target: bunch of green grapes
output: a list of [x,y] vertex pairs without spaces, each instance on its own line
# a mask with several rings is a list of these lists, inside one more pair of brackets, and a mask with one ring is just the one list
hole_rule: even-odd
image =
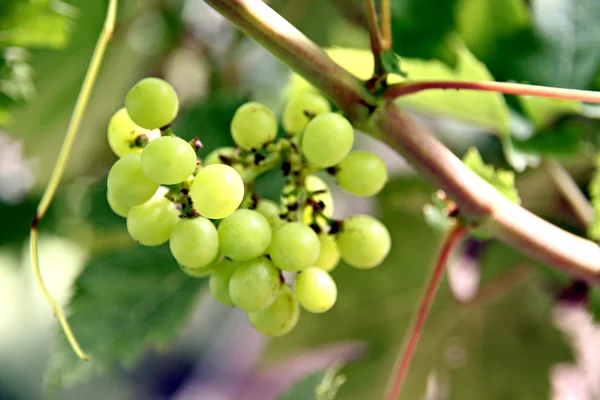
[[[337,299],[337,286],[329,273],[342,261],[355,268],[370,269],[381,263],[390,251],[391,239],[385,225],[369,215],[357,215],[342,221],[332,219],[333,201],[329,187],[315,173],[323,169],[334,175],[343,189],[357,196],[374,196],[381,190],[387,181],[387,170],[381,158],[368,152],[352,151],[354,131],[350,122],[340,114],[332,112],[329,102],[317,92],[298,93],[285,105],[282,120],[287,136],[277,138],[278,122],[273,112],[262,103],[250,102],[243,105],[232,116],[231,134],[237,147],[216,149],[201,161],[197,156],[199,139],[188,142],[176,136],[170,128],[179,108],[177,94],[166,81],[148,77],[137,83],[127,95],[124,108],[118,111],[110,121],[108,129],[109,144],[119,159],[109,171],[107,200],[113,212],[127,219],[128,232],[135,241],[146,246],[156,246],[168,242],[172,254],[185,274],[194,277],[210,276],[209,286],[212,294],[220,303],[247,311],[250,323],[259,331],[272,337],[289,333],[298,322],[301,307],[312,313],[323,313],[332,308]],[[253,181],[260,173],[279,167],[286,180],[280,203],[261,198],[253,189]],[[295,273],[294,282],[286,282],[281,271]]]

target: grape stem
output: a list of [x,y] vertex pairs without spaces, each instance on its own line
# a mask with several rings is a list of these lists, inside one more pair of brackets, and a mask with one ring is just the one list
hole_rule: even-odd
[[30,240],[30,253],[37,283],[45,298],[52,308],[70,345],[78,357],[83,360],[89,360],[88,356],[84,353],[71,329],[66,317],[60,306],[54,299],[44,284],[39,263],[37,247],[38,238],[37,231],[37,226],[42,220],[52,201],[65,170],[68,159],[91,95],[108,43],[112,36],[115,24],[118,0],[110,0],[103,28],[96,45],[85,77],[71,117],[61,149],[47,186],[38,207],[31,225]]
[[391,99],[417,93],[426,90],[447,90],[451,89],[460,90],[488,91],[516,95],[525,95],[578,101],[596,103],[600,103],[600,93],[591,91],[559,88],[513,83],[485,81],[476,82],[468,81],[417,81],[419,82],[401,83],[392,85],[388,87],[384,93],[384,98]]
[[587,228],[593,223],[594,215],[594,211],[592,206],[568,172],[562,165],[555,161],[551,160],[546,160],[544,164],[549,175],[561,193],[568,202],[577,217],[583,225],[583,226]]
[[419,341],[425,323],[441,281],[444,275],[446,264],[454,249],[467,232],[463,224],[456,222],[448,230],[444,238],[436,261],[434,265],[424,291],[404,339],[401,347],[396,365],[393,371],[387,393],[384,397],[387,400],[396,400],[400,394],[406,375],[408,371]]
[[374,58],[374,76],[385,76],[386,72],[381,60],[381,53],[385,50],[381,31],[380,29],[374,0],[364,0],[364,4],[366,16],[367,25],[370,39],[370,43]]

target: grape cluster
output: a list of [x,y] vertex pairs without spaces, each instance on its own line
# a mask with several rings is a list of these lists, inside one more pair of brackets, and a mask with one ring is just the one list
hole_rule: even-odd
[[[345,117],[332,111],[329,102],[317,92],[301,92],[291,97],[284,108],[282,122],[287,135],[278,138],[278,120],[269,108],[259,102],[249,102],[238,108],[231,121],[231,134],[237,147],[216,149],[201,162],[196,153],[202,146],[199,138],[188,142],[176,136],[169,128],[179,109],[177,94],[168,83],[156,78],[146,78],[137,83],[127,94],[124,108],[115,113],[108,125],[108,141],[115,154],[120,157],[112,167],[107,178],[107,200],[113,212],[127,219],[127,230],[135,241],[146,246],[156,246],[168,242],[172,254],[184,272],[193,277],[210,276],[209,286],[212,294],[219,302],[245,310],[251,323],[260,332],[273,336],[284,335],[293,329],[299,319],[300,307],[312,313],[322,313],[333,307],[337,297],[337,287],[330,273],[342,259],[346,264],[361,269],[370,269],[381,263],[389,252],[391,243],[389,232],[382,223],[368,215],[356,215],[344,221],[332,219],[333,201],[329,187],[315,173],[322,169],[335,176],[340,187],[352,194],[363,197],[377,195],[388,179],[385,164],[377,155],[362,151],[353,151],[354,129]],[[279,203],[261,197],[254,191],[253,182],[258,175],[272,168],[280,168],[286,180]],[[296,275],[293,287],[286,282],[282,270]]]

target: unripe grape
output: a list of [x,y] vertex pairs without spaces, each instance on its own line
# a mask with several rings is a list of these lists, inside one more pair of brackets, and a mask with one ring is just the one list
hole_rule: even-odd
[[331,107],[327,99],[317,93],[310,91],[303,91],[293,95],[288,101],[284,107],[282,121],[284,129],[288,134],[296,134],[304,130],[310,119],[315,117],[323,113],[331,111]]
[[151,138],[151,131],[140,127],[131,120],[125,108],[122,108],[114,114],[109,122],[107,133],[109,146],[114,153],[119,157],[136,152],[141,152],[143,148],[135,146],[136,139],[143,134],[149,139]]
[[362,269],[370,269],[380,264],[388,254],[391,247],[391,237],[386,227],[379,220],[367,215],[356,215],[343,222],[342,230],[337,236],[338,245],[340,250],[342,259],[348,264],[354,267]]
[[187,275],[194,278],[202,278],[211,275],[213,264],[210,264],[206,266],[197,268],[190,268],[180,264],[180,269]]
[[232,276],[229,285],[229,290],[232,300],[236,306],[248,312],[252,312],[261,311],[269,307],[275,299],[280,289],[281,283],[278,269],[266,258],[263,257],[258,259],[242,263],[237,267]]
[[313,265],[319,256],[320,248],[320,243],[317,234],[309,227],[300,223],[294,222],[284,224],[273,233],[273,238],[269,250],[269,254],[273,263],[279,268],[285,271],[300,271]]
[[235,148],[231,147],[219,147],[210,152],[203,160],[202,165],[206,166],[214,164],[226,164],[221,160],[221,156],[228,157],[232,157],[235,153]]
[[273,201],[268,199],[260,199],[256,207],[256,211],[265,217],[268,222],[273,230],[279,227],[285,223],[280,217],[281,211],[279,205]]
[[216,265],[210,278],[209,283],[209,288],[214,298],[221,303],[231,307],[236,306],[231,298],[229,287],[231,278],[238,264],[228,260],[224,260],[224,261]]
[[155,129],[164,127],[170,125],[177,115],[179,106],[179,101],[176,92],[170,84],[161,79],[152,77],[143,79],[134,85],[128,93],[126,97],[125,104],[128,114],[134,123],[143,128],[150,129]]
[[271,242],[272,235],[270,226],[267,220],[257,211],[245,209],[239,209],[232,214],[221,221],[218,228],[218,234],[220,247],[222,254],[231,259],[237,261],[249,261],[265,254]]
[[141,153],[132,153],[117,160],[110,170],[107,179],[107,186],[114,202],[119,204],[123,207],[129,207],[141,204],[149,200],[155,194],[160,185],[151,180],[143,173],[140,162],[141,158]]
[[204,167],[200,170],[194,179],[189,192],[190,196],[193,201],[194,207],[200,214],[207,218],[214,219],[222,219],[232,214],[239,206],[243,200],[244,192],[244,184],[239,174],[232,168],[226,165],[215,164]]
[[[305,188],[308,193],[323,191],[323,193],[313,195],[312,198],[315,202],[323,202],[324,207],[322,214],[327,217],[331,217],[333,215],[334,207],[334,203],[330,188],[328,186],[322,179],[314,175],[308,175],[305,179]],[[309,205],[304,208],[302,222],[307,225],[311,224],[313,219],[314,208]]]
[[247,150],[260,149],[266,144],[273,141],[277,134],[277,120],[271,109],[259,102],[248,102],[237,109],[231,121],[231,133],[235,143],[243,149]]
[[336,175],[337,183],[346,191],[356,196],[367,197],[373,196],[379,193],[385,185],[388,179],[387,167],[382,159],[375,154],[365,151],[356,151],[351,153],[337,166]]
[[314,267],[310,267],[298,274],[295,283],[295,290],[296,296],[301,306],[308,311],[314,313],[322,313],[328,311],[335,304],[337,297],[337,288],[335,282],[327,272],[319,268]]
[[116,214],[124,218],[126,218],[128,213],[131,208],[130,206],[124,206],[119,203],[116,201],[114,199],[109,191],[107,191],[107,201],[112,211]]
[[330,235],[323,233],[319,235],[320,247],[320,253],[318,259],[315,261],[314,266],[324,270],[325,271],[330,272],[338,265],[341,255],[334,235]]
[[329,112],[321,114],[310,121],[304,131],[302,138],[302,151],[308,161],[313,164],[321,168],[327,168],[338,164],[346,157],[352,148],[354,140],[354,131],[350,122],[344,117],[338,114]]
[[176,224],[170,236],[169,244],[171,252],[178,263],[185,266],[190,269],[196,269],[207,266],[213,262],[217,256],[219,248],[219,240],[217,230],[211,221],[202,217],[188,219],[180,219]]
[[141,155],[141,164],[144,174],[153,181],[161,184],[170,185],[179,183],[189,178],[196,168],[197,158],[194,149],[184,140],[178,137],[170,136],[163,136],[149,143],[144,149]]
[[274,302],[266,309],[262,311],[248,313],[249,320],[255,329],[266,335],[275,337],[284,335],[290,332],[296,325],[298,321],[300,312],[299,305],[294,292],[289,286],[283,284]]
[[157,246],[168,241],[175,225],[179,219],[179,213],[174,204],[169,200],[159,195],[157,195],[145,203],[132,207],[127,216],[127,229],[132,238],[141,244],[147,246]]

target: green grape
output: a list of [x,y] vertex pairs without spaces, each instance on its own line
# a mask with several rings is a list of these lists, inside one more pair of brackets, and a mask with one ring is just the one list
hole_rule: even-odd
[[209,281],[209,288],[214,298],[221,303],[231,307],[236,306],[231,298],[229,287],[231,278],[238,264],[225,259],[215,267]]
[[294,222],[284,224],[273,233],[273,238],[269,250],[269,254],[273,263],[280,269],[287,271],[300,271],[312,266],[319,256],[320,250],[320,243],[317,234],[309,227],[300,223]]
[[235,261],[248,261],[257,258],[266,253],[270,243],[272,235],[271,228],[266,218],[256,211],[245,209],[239,209],[232,214],[221,221],[218,228],[218,236],[220,249],[223,255]]
[[179,137],[169,136],[163,136],[149,143],[144,149],[141,156],[141,163],[142,169],[145,175],[152,180],[161,184],[170,185],[179,183],[187,179],[195,171],[197,160],[196,153],[189,143]]
[[232,168],[226,165],[214,164],[205,167],[200,170],[194,179],[189,192],[195,208],[200,214],[207,218],[214,219],[221,219],[230,215],[238,208],[242,201],[244,196],[244,184],[240,175]]
[[132,207],[127,216],[127,229],[131,237],[142,245],[149,246],[157,246],[168,241],[171,234],[175,226],[179,220],[179,213],[174,204],[163,196],[157,195],[145,203]]
[[170,236],[169,245],[172,254],[179,264],[192,269],[197,269],[209,265],[217,256],[219,248],[219,240],[217,230],[211,221],[202,217],[190,219],[180,219],[176,224]]
[[197,268],[190,268],[180,264],[180,269],[187,275],[194,278],[202,278],[211,275],[213,264],[209,264],[208,266]]
[[237,109],[231,121],[231,132],[234,142],[243,149],[247,150],[260,149],[266,144],[273,141],[278,133],[277,120],[271,109],[259,102],[248,102]]
[[321,168],[327,168],[338,164],[346,157],[352,148],[354,140],[354,131],[350,122],[344,116],[330,112],[321,114],[310,121],[304,131],[302,138],[302,150],[307,160],[311,163]]
[[262,311],[248,313],[249,320],[254,328],[258,331],[266,335],[275,337],[284,335],[290,332],[296,325],[299,319],[300,309],[296,296],[292,289],[287,285],[283,285],[274,302],[266,309]]
[[[323,202],[324,206],[322,213],[325,217],[330,217],[333,215],[334,207],[334,203],[330,188],[329,188],[325,182],[315,175],[310,175],[306,177],[304,184],[306,191],[310,193],[320,191],[324,191],[324,193],[313,195],[312,198],[315,202]],[[307,225],[311,224],[313,220],[314,210],[312,206],[306,206],[304,209],[302,222]]]
[[342,189],[354,195],[362,197],[370,197],[379,193],[385,185],[388,179],[388,174],[386,166],[382,159],[375,154],[365,151],[356,151],[350,153],[337,167],[336,174],[337,182]]
[[273,230],[284,224],[284,221],[280,217],[281,211],[279,205],[273,201],[268,199],[260,199],[256,207],[256,211],[266,218],[270,225]]
[[220,157],[221,156],[227,157],[231,157],[235,155],[236,150],[232,147],[220,147],[210,152],[203,160],[202,165],[206,166],[214,164],[224,164]]
[[149,200],[155,194],[160,185],[146,177],[142,170],[140,161],[141,157],[141,153],[132,153],[121,158],[113,165],[108,174],[107,183],[108,190],[111,194],[112,199],[123,207],[129,207],[141,204]]
[[155,129],[164,127],[170,125],[177,115],[179,106],[179,101],[176,92],[170,84],[161,79],[152,77],[143,79],[134,85],[131,90],[127,93],[125,103],[128,114],[134,123],[143,128],[150,129]]
[[229,285],[229,290],[231,298],[236,306],[248,312],[252,312],[264,310],[272,304],[276,297],[281,285],[279,270],[266,258],[262,257],[254,260],[242,263],[237,267],[232,276]]
[[319,235],[320,247],[320,251],[318,259],[315,261],[314,266],[324,270],[328,272],[332,271],[338,264],[340,259],[340,252],[336,241],[334,236],[323,233]]
[[314,313],[322,313],[327,311],[332,308],[336,301],[337,297],[337,288],[335,282],[327,272],[319,268],[314,267],[310,267],[300,273],[295,282],[295,292],[298,300],[301,306],[308,311]]
[[348,264],[354,267],[362,269],[370,269],[380,264],[385,258],[389,252],[391,245],[391,237],[386,227],[379,220],[367,215],[356,215],[343,222],[342,231],[336,236],[342,259]]
[[122,108],[114,114],[109,123],[107,133],[109,145],[112,151],[119,157],[136,152],[142,151],[142,148],[135,146],[135,141],[139,136],[144,135],[149,139],[151,135],[151,131],[137,126],[129,117],[125,108]]
[[332,111],[330,105],[326,98],[317,93],[310,91],[303,91],[292,96],[285,105],[283,111],[282,121],[284,129],[288,134],[296,134],[302,131],[306,126],[310,120],[308,113],[312,118],[323,113]]
[[119,203],[115,201],[113,197],[109,191],[107,191],[107,201],[112,211],[116,214],[124,218],[126,218],[131,207],[129,206],[124,206]]

